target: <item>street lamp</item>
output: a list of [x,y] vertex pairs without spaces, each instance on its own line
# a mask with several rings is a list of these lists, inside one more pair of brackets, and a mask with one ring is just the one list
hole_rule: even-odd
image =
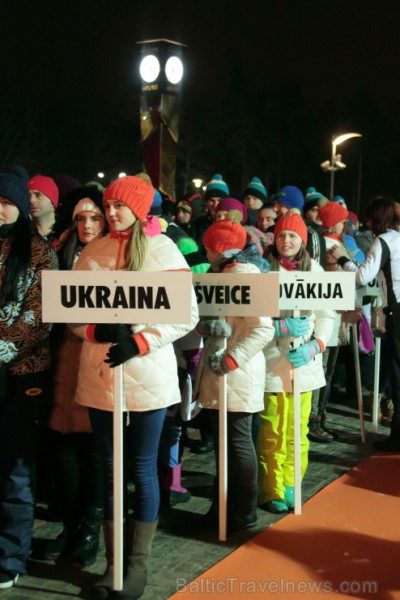
[[200,189],[201,188],[203,184],[203,180],[200,178],[196,178],[192,179],[192,181],[193,184],[196,189]]
[[337,146],[349,139],[357,137],[362,137],[362,135],[358,133],[346,133],[333,138],[332,142],[331,161],[325,161],[319,166],[325,171],[330,171],[331,175],[330,182],[330,199],[332,199],[334,194],[334,175],[335,171],[345,169],[347,165],[342,162],[340,154],[336,154],[336,150]]
[[145,166],[154,186],[170,196],[174,197],[177,148],[179,137],[179,105],[181,86],[184,72],[183,57],[185,45],[180,43],[165,39],[156,39],[139,42],[140,48],[140,57],[139,72],[142,81],[140,103],[140,121],[142,154]]

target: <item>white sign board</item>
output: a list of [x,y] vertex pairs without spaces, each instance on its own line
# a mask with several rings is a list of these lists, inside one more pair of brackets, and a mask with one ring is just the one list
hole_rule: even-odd
[[279,271],[280,295],[279,306],[280,310],[316,310],[320,309],[341,310],[354,310],[355,306],[355,274],[343,272],[310,272],[288,271]]
[[66,271],[44,270],[42,274],[42,318],[44,322],[55,323],[133,323],[185,324],[191,322],[192,275],[190,271],[168,272],[97,271]]
[[193,284],[197,299],[200,316],[248,316],[252,317],[259,316],[275,316],[279,314],[279,273],[257,273],[253,274],[243,273],[207,273],[205,274],[193,274]]
[[361,286],[357,288],[356,293],[358,298],[362,298],[364,296],[379,297],[381,294],[381,290],[379,285],[376,279],[373,279],[370,283],[364,286]]

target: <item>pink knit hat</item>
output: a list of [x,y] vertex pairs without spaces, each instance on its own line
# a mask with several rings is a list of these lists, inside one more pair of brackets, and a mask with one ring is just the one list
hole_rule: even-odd
[[204,247],[220,254],[228,250],[235,249],[243,249],[246,243],[246,232],[241,224],[228,221],[220,221],[208,227],[203,238],[203,243]]
[[128,206],[139,220],[143,222],[149,212],[153,201],[154,193],[154,189],[152,185],[140,177],[134,176],[124,176],[110,183],[104,192],[103,203],[110,199],[119,200]]
[[59,190],[55,182],[52,178],[46,176],[40,175],[36,175],[28,181],[28,189],[32,191],[34,190],[42,193],[49,198],[55,208],[57,207],[59,198]]
[[248,216],[247,210],[243,203],[238,200],[234,198],[229,197],[224,199],[220,201],[216,209],[216,214],[221,211],[229,211],[236,210],[242,213],[242,218],[241,222],[243,226],[247,222]]

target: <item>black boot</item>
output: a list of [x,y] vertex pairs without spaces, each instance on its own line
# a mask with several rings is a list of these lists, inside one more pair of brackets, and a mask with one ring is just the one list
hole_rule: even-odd
[[77,536],[76,542],[71,554],[71,566],[75,568],[82,568],[93,564],[96,560],[99,547],[99,539],[103,513],[103,508],[94,508],[89,511],[87,516],[82,521]]
[[234,486],[233,493],[233,507],[229,514],[228,527],[230,531],[236,531],[253,527],[257,524],[258,487],[258,485],[246,487],[240,486]]
[[68,554],[76,543],[79,525],[78,526],[79,521],[76,519],[69,519],[63,522],[63,531],[54,539],[49,541],[42,546],[38,553],[38,558],[49,560],[55,560],[61,556]]

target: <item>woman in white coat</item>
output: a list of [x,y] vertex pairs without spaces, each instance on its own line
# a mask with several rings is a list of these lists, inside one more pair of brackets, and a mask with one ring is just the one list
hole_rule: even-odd
[[[312,391],[323,386],[325,381],[322,365],[322,353],[331,335],[334,321],[334,311],[301,311],[301,317],[292,318],[287,311],[283,311],[274,323],[276,336],[264,349],[266,361],[265,404],[261,417],[261,422],[258,440],[259,468],[259,493],[260,505],[268,511],[277,513],[285,512],[294,507],[294,443],[293,382],[294,368],[299,381],[301,408],[301,472],[303,477],[307,468],[309,444],[307,437]],[[275,242],[268,259],[271,265],[271,270],[283,270],[324,271],[306,252],[307,236],[307,228],[298,211],[294,209],[279,219],[275,228]],[[294,349],[292,343],[295,338],[300,338],[298,347]]]
[[[265,361],[262,349],[272,339],[274,332],[271,319],[266,317],[227,317],[224,321],[214,320],[201,320],[196,330],[206,337],[205,346],[201,356],[195,394],[204,408],[210,410],[216,456],[218,456],[218,418],[220,377],[227,374],[228,442],[228,494],[229,498],[228,527],[231,531],[250,527],[256,524],[256,514],[258,490],[257,481],[257,459],[252,438],[252,415],[263,408],[263,399],[265,372]],[[241,252],[246,242],[246,232],[242,225],[229,221],[221,221],[209,227],[204,235],[203,242],[213,271],[227,273],[261,273],[256,266],[248,262]],[[225,336],[227,341],[225,350],[222,343]]]
[[[193,293],[192,322],[186,325],[171,325],[141,324],[125,325],[105,324],[77,326],[73,329],[83,340],[76,397],[77,402],[88,407],[93,431],[101,443],[106,477],[106,487],[104,531],[108,566],[104,577],[94,587],[92,597],[105,598],[111,594],[113,557],[112,536],[113,503],[112,480],[113,463],[112,448],[113,368],[123,364],[124,409],[128,415],[124,429],[135,488],[134,518],[125,520],[125,549],[127,553],[123,591],[117,595],[121,598],[139,598],[143,593],[147,580],[147,562],[156,528],[159,505],[159,486],[157,474],[157,459],[159,442],[167,407],[181,401],[173,342],[194,328],[198,320],[197,306]],[[144,223],[153,200],[154,190],[151,184],[139,177],[126,176],[111,183],[104,192],[103,202],[110,233],[88,244],[82,252],[75,266],[76,270],[119,270],[157,272],[167,270],[189,270],[187,263],[173,242],[164,235],[148,237],[144,229]]]

